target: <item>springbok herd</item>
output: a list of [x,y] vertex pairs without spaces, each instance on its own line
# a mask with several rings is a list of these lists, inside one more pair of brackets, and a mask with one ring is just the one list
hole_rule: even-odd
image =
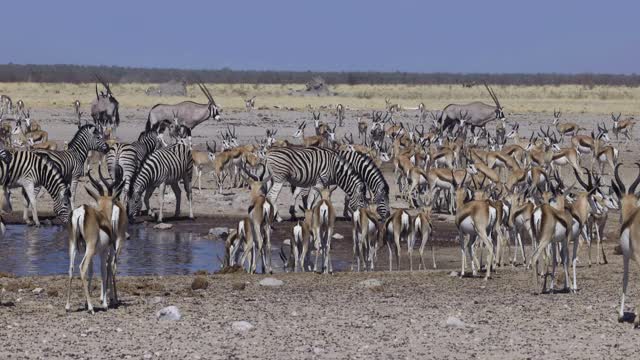
[[[405,109],[387,99],[384,112],[362,113],[357,120],[357,142],[351,134],[336,135],[347,119],[345,106],[338,104],[329,116],[335,116],[335,123],[322,122],[322,113],[313,111],[311,135],[304,120],[290,130],[267,129],[265,135],[248,144],[240,145],[235,127],[227,126],[218,143],[213,139],[204,152],[192,149],[192,130],[207,119],[222,121],[221,109],[205,85],[198,85],[209,102],[203,104],[187,101],[172,105],[158,104],[150,110],[145,128],[134,143],[117,142],[115,134],[120,122],[119,105],[108,83],[98,77],[105,90],[96,94],[90,110],[93,123],[83,122],[80,101],[73,103],[79,124],[75,135],[61,150],[20,101],[14,106],[10,96],[2,95],[0,137],[5,147],[0,150],[3,190],[3,211],[10,211],[10,189],[21,188],[25,203],[23,220],[39,224],[36,201],[41,186],[52,196],[56,217],[69,228],[69,285],[66,309],[70,309],[70,295],[75,253],[84,249],[80,272],[88,310],[93,312],[89,291],[92,256],[99,254],[102,282],[100,299],[104,308],[117,303],[116,266],[129,224],[144,208],[162,222],[165,187],[169,184],[176,196],[175,216],[180,215],[181,186],[185,191],[192,219],[192,181],[200,187],[204,167],[211,168],[218,193],[230,186],[249,189],[251,202],[246,215],[228,235],[223,266],[243,268],[253,274],[261,263],[263,272],[272,272],[271,230],[274,222],[282,220],[275,203],[285,183],[291,188],[295,198],[288,211],[294,220],[298,209],[305,215],[293,223],[290,251],[279,250],[287,270],[332,273],[331,246],[337,214],[332,193],[338,186],[345,194],[344,216],[351,219],[353,232],[353,270],[373,271],[378,249],[387,245],[390,269],[399,269],[401,243],[405,242],[413,271],[413,250],[419,239],[420,269],[426,269],[423,250],[432,237],[432,212],[454,214],[461,252],[461,276],[465,275],[469,261],[473,276],[483,269],[487,280],[495,269],[509,261],[515,266],[520,258],[536,279],[536,291],[555,291],[555,269],[560,262],[564,271],[564,290],[575,292],[578,288],[576,270],[578,247],[582,240],[588,245],[591,265],[591,242],[595,239],[597,264],[608,262],[601,244],[609,210],[620,212],[620,245],[624,258],[623,287],[619,320],[623,319],[630,258],[640,263],[640,215],[637,187],[640,182],[640,163],[636,163],[639,174],[628,187],[620,178],[619,150],[609,136],[620,146],[633,139],[634,119],[612,114],[612,122],[590,130],[562,120],[560,111],[555,111],[551,120],[530,134],[519,134],[520,123],[509,124],[495,91],[485,85],[494,103],[450,104],[441,111],[427,111],[424,104]],[[406,203],[407,209],[390,209],[388,184],[380,169],[383,162],[391,162],[400,200]],[[96,204],[75,205],[76,186],[86,174],[91,186],[84,187]],[[400,112],[417,111],[418,125],[406,125],[393,119]],[[155,188],[160,187],[160,208],[156,215],[148,205]],[[256,96],[245,100],[246,112],[254,111]],[[527,257],[524,244],[530,238],[533,252]],[[640,326],[640,316],[636,309],[634,326]],[[486,127],[490,122],[496,122],[493,134]],[[568,184],[567,178],[575,178],[576,183]]]

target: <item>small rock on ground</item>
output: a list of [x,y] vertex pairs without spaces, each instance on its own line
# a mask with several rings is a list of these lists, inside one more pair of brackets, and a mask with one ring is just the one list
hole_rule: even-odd
[[163,230],[167,230],[173,228],[173,224],[165,223],[160,223],[158,224],[157,224],[153,227],[154,229]]
[[466,325],[463,321],[456,317],[452,316],[449,316],[446,321],[446,325],[447,327],[451,327],[464,328]]
[[281,286],[285,283],[283,281],[275,278],[268,277],[263,279],[259,282],[259,285],[263,286],[267,286],[276,287]]
[[208,235],[212,237],[220,238],[228,236],[229,230],[230,229],[221,227],[217,227],[215,228],[210,228],[208,232]]
[[199,276],[192,281],[191,288],[193,290],[207,289],[209,285],[208,281],[206,278]]
[[33,293],[37,295],[41,294],[44,290],[44,289],[39,287],[34,289],[33,288],[32,293]]
[[332,237],[332,238],[336,240],[340,240],[344,239],[344,236],[338,233],[334,233]]
[[246,321],[236,321],[231,324],[233,330],[240,332],[245,332],[250,330],[254,328],[254,325]]
[[179,309],[175,306],[169,306],[160,310],[156,313],[156,317],[160,320],[165,320],[176,321],[181,319],[181,315]]

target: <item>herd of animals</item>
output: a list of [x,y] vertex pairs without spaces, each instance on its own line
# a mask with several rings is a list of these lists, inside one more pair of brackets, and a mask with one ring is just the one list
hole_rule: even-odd
[[[562,264],[564,272],[564,290],[577,291],[576,265],[579,243],[587,243],[591,265],[591,242],[596,241],[596,263],[607,263],[601,241],[610,210],[620,212],[620,247],[625,260],[620,315],[623,320],[630,259],[640,263],[640,214],[637,191],[640,173],[628,188],[620,178],[619,145],[633,139],[634,119],[613,115],[609,129],[604,122],[592,130],[561,120],[561,113],[555,110],[553,121],[522,138],[517,121],[509,126],[496,93],[484,84],[494,103],[450,104],[441,111],[426,111],[424,104],[408,109],[386,100],[386,111],[363,115],[357,119],[358,141],[350,134],[337,137],[337,127],[344,127],[346,108],[340,104],[334,108],[335,124],[324,122],[320,113],[312,112],[313,134],[304,133],[308,124],[303,120],[283,138],[276,137],[281,130],[267,129],[264,137],[241,146],[234,127],[227,127],[221,136],[221,150],[215,140],[202,151],[193,150],[191,133],[197,125],[209,119],[221,121],[221,110],[204,84],[197,83],[208,103],[185,101],[174,105],[158,104],[150,110],[145,128],[134,143],[117,142],[115,134],[120,121],[119,104],[107,82],[98,77],[105,91],[96,91],[91,107],[92,123],[83,122],[80,101],[73,103],[78,120],[78,131],[62,150],[32,117],[21,99],[15,106],[6,94],[0,100],[0,138],[4,145],[0,151],[0,180],[3,184],[2,212],[11,212],[11,189],[20,189],[24,199],[24,221],[39,224],[36,202],[41,186],[51,195],[56,218],[69,229],[69,284],[66,307],[69,311],[75,252],[85,250],[79,269],[88,310],[94,312],[89,293],[93,256],[99,255],[102,283],[100,298],[103,308],[117,303],[116,276],[117,259],[127,237],[127,226],[144,209],[162,223],[165,188],[169,184],[176,196],[175,216],[180,215],[181,185],[189,205],[189,215],[192,219],[192,181],[200,188],[203,169],[210,166],[218,193],[226,186],[248,187],[251,201],[247,213],[227,235],[223,265],[256,272],[261,262],[263,272],[272,272],[271,232],[274,223],[282,220],[275,203],[284,185],[290,186],[294,199],[289,209],[293,224],[288,253],[281,247],[280,254],[288,270],[332,273],[331,246],[337,215],[333,192],[339,187],[344,193],[344,217],[352,222],[353,270],[373,271],[379,249],[387,245],[390,270],[399,269],[401,245],[406,243],[411,270],[418,239],[421,268],[425,268],[424,246],[432,240],[432,212],[446,212],[454,216],[462,255],[460,276],[464,276],[469,261],[473,275],[484,268],[486,278],[508,258],[515,266],[519,253],[527,268],[533,267],[537,291],[554,291],[556,266]],[[403,209],[389,208],[390,188],[381,170],[382,163],[391,163],[399,198],[408,205]],[[88,176],[87,193],[96,201],[93,205],[75,203],[76,188],[84,176]],[[417,110],[418,126],[394,121],[399,112]],[[159,187],[160,209],[154,214],[149,204],[150,197]],[[564,173],[572,172],[577,183],[567,186]],[[255,108],[255,96],[245,101],[247,112]],[[532,243],[532,254],[526,258],[524,242]],[[640,316],[636,309],[635,326],[640,326]],[[495,121],[493,133],[486,126]],[[605,176],[612,178],[608,185],[602,180]],[[433,268],[437,265],[432,247]],[[298,209],[305,215],[296,219]]]

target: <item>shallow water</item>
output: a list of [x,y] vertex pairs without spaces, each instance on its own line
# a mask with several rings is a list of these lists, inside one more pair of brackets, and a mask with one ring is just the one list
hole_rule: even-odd
[[[126,241],[118,262],[118,275],[174,275],[189,274],[199,270],[214,272],[220,269],[221,264],[220,260],[224,253],[224,242],[220,240],[210,240],[205,233],[154,230],[151,226],[137,225],[129,225],[130,238]],[[4,236],[0,238],[0,272],[11,273],[18,276],[37,275],[59,275],[68,273],[68,236],[65,228],[58,226],[44,226],[39,228],[22,225],[10,224]],[[274,239],[272,249],[272,263],[275,271],[282,271],[282,263],[278,255],[281,242]],[[333,251],[332,256],[334,271],[346,270],[350,265],[349,261],[339,258],[339,253]],[[74,271],[77,275],[81,258],[80,253],[76,258]],[[94,267],[96,274],[100,274],[97,265],[98,257],[94,257]]]

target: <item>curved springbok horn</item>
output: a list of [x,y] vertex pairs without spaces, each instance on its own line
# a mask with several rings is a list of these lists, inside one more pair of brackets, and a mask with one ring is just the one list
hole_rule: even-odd
[[250,173],[246,167],[246,164],[242,164],[244,165],[240,168],[245,172],[245,174],[255,181],[260,181],[260,179],[256,176]]
[[104,190],[102,186],[92,175],[90,171],[89,170],[88,174],[90,181],[95,189],[98,191],[100,196],[104,196]]
[[618,163],[620,164],[617,164],[614,170],[614,174],[617,185],[622,195],[626,193],[626,189],[623,182],[622,181],[619,176],[619,168],[622,164],[623,163]]
[[107,195],[111,195],[113,191],[113,188],[115,184],[114,182],[110,182],[110,181],[106,179],[102,171],[102,167],[99,167],[99,174],[101,182],[103,183],[107,190]]
[[[591,188],[592,187],[588,185],[582,180],[580,175],[575,168],[573,169],[575,177],[579,184],[587,191],[589,191]],[[583,169],[587,170],[586,168]],[[591,182],[590,179],[589,182]]]
[[[635,194],[637,185],[640,183],[640,173],[639,173],[637,177],[630,187],[629,189],[629,193],[634,194]],[[640,171],[640,163],[638,162],[635,163],[639,170]]]

